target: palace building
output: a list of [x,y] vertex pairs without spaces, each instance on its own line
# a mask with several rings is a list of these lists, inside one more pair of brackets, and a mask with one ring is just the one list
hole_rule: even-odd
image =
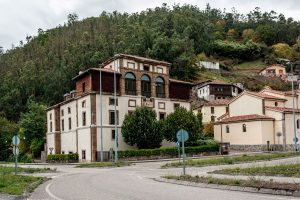
[[[47,131],[46,135],[47,141],[47,154],[59,154],[78,153],[80,162],[85,162],[96,161],[100,159],[100,146],[101,142],[100,131],[101,127],[100,112],[100,75],[101,73],[102,97],[102,119],[103,141],[103,148],[107,160],[108,153],[115,145],[116,132],[118,135],[118,150],[125,150],[137,147],[127,145],[123,140],[121,126],[126,114],[134,111],[136,107],[146,106],[154,109],[157,114],[157,119],[164,119],[169,113],[174,112],[175,108],[181,106],[191,111],[190,95],[193,84],[189,82],[182,81],[170,78],[169,73],[171,64],[167,62],[136,56],[123,54],[118,54],[103,63],[101,68],[91,68],[81,72],[72,79],[76,82],[76,90],[64,95],[64,101],[60,103],[47,108]],[[163,141],[162,146],[172,146],[175,144]],[[116,88],[116,100],[113,94]],[[114,81],[117,85],[114,89]],[[115,124],[117,124],[117,130],[115,130]],[[114,109],[116,103],[116,113]]]

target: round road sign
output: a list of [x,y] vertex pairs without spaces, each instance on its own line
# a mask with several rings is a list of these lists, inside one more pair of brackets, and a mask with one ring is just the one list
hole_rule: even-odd
[[18,138],[19,137],[15,135],[12,139],[12,144],[16,146],[18,146],[20,143],[20,139]]
[[183,129],[181,129],[177,132],[176,136],[178,141],[180,142],[184,142],[188,140],[189,139],[189,135],[187,131]]

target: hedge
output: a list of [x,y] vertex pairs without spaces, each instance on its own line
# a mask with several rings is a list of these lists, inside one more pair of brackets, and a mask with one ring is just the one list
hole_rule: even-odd
[[[178,154],[178,148],[176,147],[170,147],[172,148],[167,148],[147,149],[141,149],[135,150],[137,149],[132,150],[120,151],[118,153],[120,158],[124,158],[142,156],[177,156]],[[214,152],[219,151],[219,147],[218,144],[205,144],[207,145],[189,147],[185,147],[185,153],[188,154],[197,154],[205,152]]]
[[48,155],[47,157],[47,161],[63,162],[77,162],[79,160],[79,156],[78,153],[75,153],[71,154],[56,154]]

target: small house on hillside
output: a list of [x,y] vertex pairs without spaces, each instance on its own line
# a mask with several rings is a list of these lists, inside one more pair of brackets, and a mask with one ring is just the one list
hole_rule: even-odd
[[269,66],[263,69],[259,72],[259,75],[267,77],[281,77],[279,78],[285,79],[287,76],[286,71],[286,67],[282,65],[272,65],[270,66]]
[[193,90],[196,90],[198,99],[203,99],[207,101],[215,100],[220,99],[231,99],[231,98],[236,96],[242,92],[243,90],[242,85],[238,83],[234,84],[233,83],[229,83],[218,81],[211,81],[209,82],[201,83],[195,86],[194,86]]
[[219,69],[220,71],[219,62],[212,62],[204,61],[200,61],[199,64],[201,69],[216,70],[218,71]]

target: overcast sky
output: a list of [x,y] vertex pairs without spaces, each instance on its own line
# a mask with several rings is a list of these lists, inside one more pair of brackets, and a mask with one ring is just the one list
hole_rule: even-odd
[[186,3],[196,5],[202,9],[203,9],[208,2],[212,6],[210,7],[229,10],[233,7],[241,13],[245,14],[256,7],[260,7],[262,11],[269,11],[273,10],[278,13],[282,13],[287,17],[292,17],[297,20],[300,20],[300,4],[299,0],[0,0],[0,45],[6,49],[11,48],[12,44],[19,45],[19,40],[25,40],[26,35],[36,35],[39,27],[45,30],[52,28],[67,21],[67,15],[74,12],[78,14],[80,19],[93,16],[97,16],[103,11],[111,12],[115,10],[128,13],[139,12],[148,8],[153,8],[157,6],[161,6],[163,2],[173,6],[174,3],[182,5]]

